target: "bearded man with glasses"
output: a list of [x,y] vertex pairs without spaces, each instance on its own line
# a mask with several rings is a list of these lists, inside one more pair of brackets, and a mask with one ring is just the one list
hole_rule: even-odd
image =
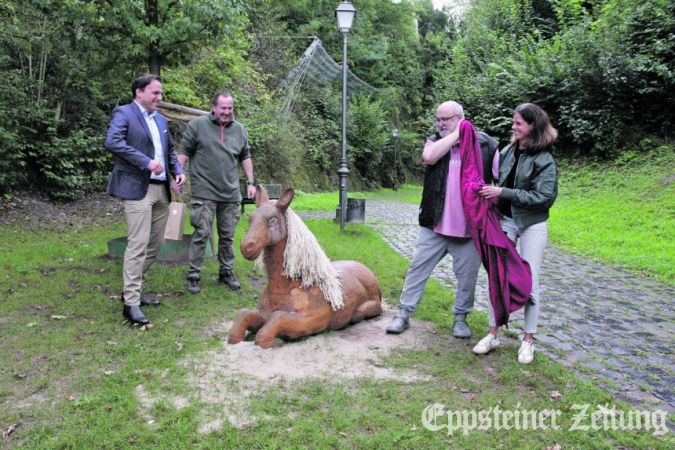
[[[434,268],[447,253],[453,258],[453,268],[457,283],[455,291],[453,336],[457,338],[467,338],[471,336],[466,320],[467,315],[473,308],[477,276],[480,265],[480,257],[468,232],[463,210],[460,184],[461,158],[459,147],[459,125],[464,119],[464,110],[458,102],[450,101],[441,104],[436,111],[436,133],[426,141],[420,162],[426,166],[422,198],[419,213],[419,229],[412,263],[407,273],[396,316],[386,329],[387,333],[400,334],[409,327],[409,319],[415,311],[421,299],[425,285]],[[484,181],[489,185],[498,175],[498,141],[480,131],[478,135],[483,163]]]

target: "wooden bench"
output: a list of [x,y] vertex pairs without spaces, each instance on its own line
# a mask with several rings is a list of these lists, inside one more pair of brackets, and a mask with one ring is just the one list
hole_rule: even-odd
[[[257,183],[262,185],[266,189],[269,199],[279,199],[282,192],[282,184],[271,184]],[[255,199],[249,199],[247,192],[247,185],[245,180],[240,180],[240,187],[242,195],[241,209],[242,215],[245,210],[245,205],[251,204],[255,204]]]

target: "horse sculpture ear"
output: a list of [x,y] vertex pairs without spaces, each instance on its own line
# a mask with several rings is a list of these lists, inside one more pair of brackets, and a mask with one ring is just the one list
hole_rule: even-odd
[[290,189],[285,190],[280,197],[276,203],[276,205],[280,210],[285,211],[289,206],[294,197],[294,189],[292,188],[288,188]]
[[258,207],[265,203],[269,201],[269,197],[267,192],[263,186],[259,184],[259,185],[256,186],[256,207]]

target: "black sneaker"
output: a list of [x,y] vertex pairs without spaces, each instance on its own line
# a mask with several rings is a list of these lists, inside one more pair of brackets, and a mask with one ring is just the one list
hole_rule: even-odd
[[225,284],[232,290],[237,290],[241,289],[241,285],[234,276],[231,271],[226,271],[219,275],[218,281]]

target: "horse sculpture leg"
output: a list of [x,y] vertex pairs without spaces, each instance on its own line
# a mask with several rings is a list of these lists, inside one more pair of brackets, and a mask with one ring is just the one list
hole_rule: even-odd
[[258,332],[256,336],[255,343],[262,348],[270,348],[274,346],[276,336],[282,336],[291,339],[296,339],[300,337],[318,333],[326,329],[331,321],[330,308],[325,308],[306,315],[281,311],[275,311],[264,325]]
[[358,307],[355,312],[352,318],[351,323],[355,323],[368,318],[375,317],[381,314],[382,311],[381,302],[379,298],[376,300],[370,300],[365,302]]
[[235,344],[243,341],[248,330],[254,332],[260,329],[265,323],[265,318],[261,315],[259,311],[252,309],[243,309],[239,310],[228,335],[228,344]]
[[374,317],[380,315],[382,311],[381,300],[381,293],[377,279],[370,269],[360,263],[352,261],[336,261],[332,264],[341,273],[342,279],[342,284],[345,291],[345,305],[355,305],[349,322],[343,323],[344,327],[350,323],[356,323],[368,318]]

